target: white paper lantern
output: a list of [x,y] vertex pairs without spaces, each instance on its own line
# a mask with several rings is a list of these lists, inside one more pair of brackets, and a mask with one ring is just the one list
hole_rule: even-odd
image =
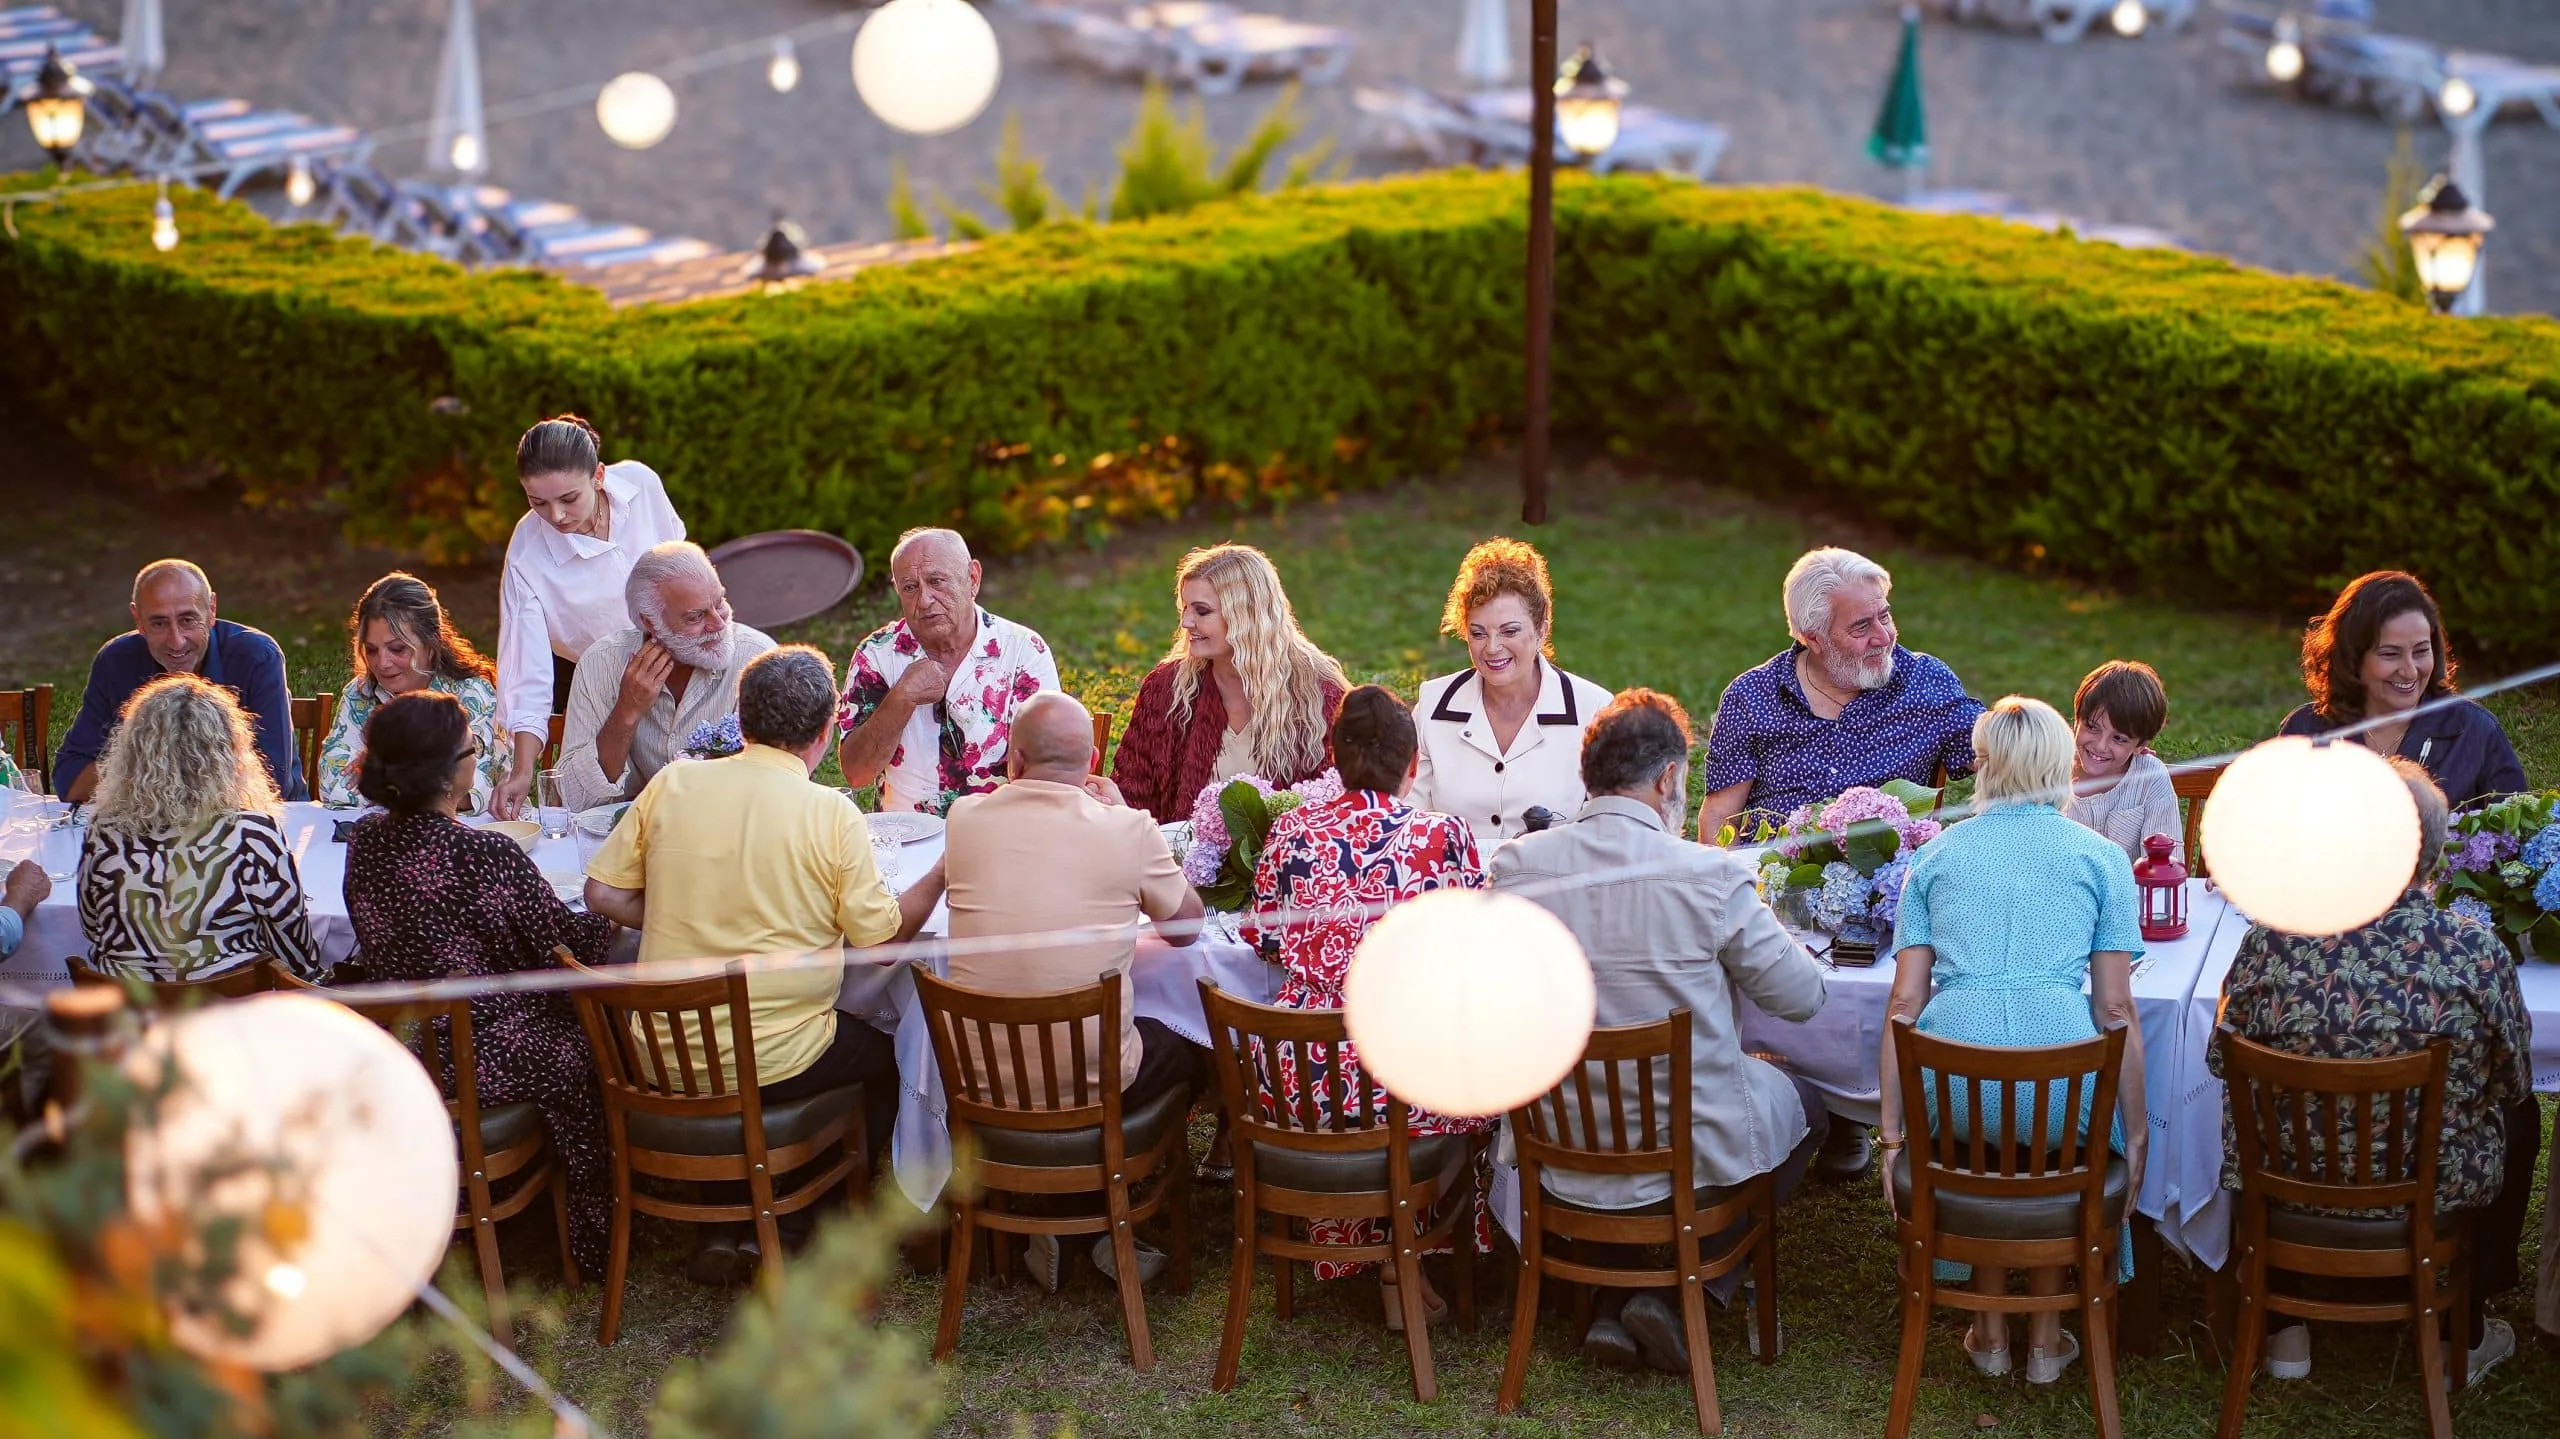
[[1405,1101],[1450,1117],[1482,1117],[1503,1114],[1552,1088],[1582,1055],[1593,1027],[1596,999],[1590,964],[1572,933],[1546,909],[1519,896],[1446,888],[1395,906],[1370,929],[1353,957],[1345,982],[1346,1024],[1366,1074]]
[[[314,995],[274,994],[210,1006],[151,1029],[129,1064],[146,1087],[174,1060],[181,1080],[150,1128],[136,1127],[127,1140],[128,1200],[137,1220],[236,1216],[244,1221],[238,1271],[226,1287],[229,1304],[253,1326],[240,1335],[211,1315],[172,1312],[171,1335],[191,1354],[271,1371],[300,1368],[367,1341],[410,1305],[416,1286],[432,1277],[450,1239],[459,1175],[452,1125],[435,1083],[405,1047],[356,1013]],[[252,1162],[207,1182],[215,1166],[244,1159]]]
[[627,149],[644,150],[659,144],[672,131],[677,117],[677,102],[673,90],[662,78],[647,72],[638,71],[621,73],[602,88],[595,103],[598,122],[608,138]]
[[857,92],[875,115],[895,129],[921,135],[942,134],[965,126],[985,109],[997,86],[1002,66],[995,35],[985,18],[967,0],[891,0],[866,19],[852,47],[851,72]]
[[2205,804],[2199,837],[2214,880],[2244,914],[2273,930],[2312,936],[2336,934],[2368,924],[2387,910],[2413,881],[2420,835],[2416,807],[2406,783],[2378,753],[2349,740],[2320,745],[2305,737],[2284,737],[2258,744],[2227,767]]

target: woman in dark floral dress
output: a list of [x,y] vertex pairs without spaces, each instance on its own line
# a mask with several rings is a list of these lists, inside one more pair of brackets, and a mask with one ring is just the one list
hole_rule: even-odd
[[[527,855],[507,836],[462,825],[455,813],[471,796],[478,756],[468,713],[451,696],[426,691],[394,698],[367,723],[358,786],[364,797],[389,811],[360,821],[349,839],[344,894],[367,979],[420,982],[548,969],[559,944],[589,965],[604,963],[614,928],[610,919],[567,909]],[[568,1175],[571,1248],[578,1265],[595,1274],[605,1264],[612,1191],[610,1162],[591,1050],[568,997],[550,992],[488,995],[471,1001],[478,1089],[483,1105],[538,1104]]]
[[[1455,817],[1414,810],[1398,798],[1413,782],[1419,738],[1410,712],[1391,692],[1365,684],[1344,696],[1328,734],[1345,792],[1335,799],[1310,801],[1275,818],[1256,868],[1253,922],[1245,937],[1267,951],[1274,944],[1287,975],[1274,1004],[1291,1008],[1339,1010],[1353,953],[1385,907],[1439,888],[1483,888],[1486,873],[1469,828]],[[1376,1243],[1384,1236],[1376,1220],[1327,1218],[1307,1220],[1307,1240],[1317,1245]],[[1408,1119],[1416,1136],[1484,1132],[1494,1121],[1446,1117],[1413,1107]],[[1300,1104],[1304,1085],[1294,1049],[1281,1050],[1274,1083],[1285,1103]],[[1350,1044],[1338,1061],[1346,1090],[1366,1086],[1369,1106],[1383,1114],[1386,1091],[1368,1083]],[[1313,1267],[1318,1279],[1346,1277],[1370,1266],[1363,1262],[1318,1260]],[[1489,1208],[1478,1204],[1476,1252],[1491,1250]],[[1424,1305],[1435,1321],[1446,1307],[1426,1286]],[[1330,1095],[1319,1094],[1314,1108],[1330,1122]],[[1302,917],[1268,922],[1261,917],[1293,910]],[[1393,1299],[1385,1306],[1392,1325],[1401,1319]],[[1311,1046],[1310,1060],[1322,1063],[1321,1046]],[[1381,1284],[1392,1282],[1392,1269],[1381,1269]]]

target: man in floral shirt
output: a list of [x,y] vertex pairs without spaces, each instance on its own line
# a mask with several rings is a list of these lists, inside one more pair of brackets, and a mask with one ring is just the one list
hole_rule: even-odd
[[995,790],[1005,779],[1008,740],[1015,708],[1036,692],[1060,689],[1054,658],[1038,633],[986,612],[976,604],[982,572],[959,533],[945,529],[914,529],[902,536],[891,554],[890,573],[903,617],[865,637],[852,656],[839,712],[839,764],[849,785],[881,784],[881,809],[945,814],[954,798]]
[[[2223,1020],[2242,1036],[2290,1053],[2321,1058],[2381,1058],[2416,1052],[2437,1036],[2450,1040],[2437,1191],[2438,1219],[2468,1218],[2473,1379],[2515,1349],[2511,1326],[2486,1317],[2486,1302],[2518,1282],[2517,1252],[2540,1143],[2540,1115],[2530,1087],[2531,1024],[2511,953],[2493,931],[2468,917],[2437,907],[2428,889],[2449,829],[2447,800],[2424,770],[2409,760],[2393,758],[2417,804],[2421,830],[2418,866],[2409,889],[2372,924],[2334,936],[2305,937],[2254,926],[2242,941],[2223,985]],[[2307,1332],[2296,1326],[2269,1337],[2270,1372],[2296,1379],[2309,1373]],[[2223,1186],[2238,1188],[2236,1139],[2225,1107]],[[2224,1072],[2219,1043],[2207,1055],[2213,1073]]]

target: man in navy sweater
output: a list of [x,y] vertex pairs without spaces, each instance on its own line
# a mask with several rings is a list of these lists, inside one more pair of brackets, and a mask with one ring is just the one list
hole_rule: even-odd
[[98,782],[97,764],[131,694],[162,674],[191,673],[230,689],[253,719],[260,752],[282,799],[308,798],[294,740],[285,663],[279,645],[263,632],[216,617],[215,594],[202,569],[182,559],[162,559],[145,566],[135,577],[129,606],[134,629],[104,644],[93,659],[80,708],[57,757],[54,774],[59,795],[74,802],[88,802]]

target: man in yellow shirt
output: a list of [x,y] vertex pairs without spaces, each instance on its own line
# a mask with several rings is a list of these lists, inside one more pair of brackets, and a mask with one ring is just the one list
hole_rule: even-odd
[[[740,675],[738,703],[744,751],[722,759],[671,765],[654,776],[587,868],[587,906],[642,932],[640,961],[746,959],[756,1082],[767,1107],[854,1085],[863,1086],[869,1140],[876,1148],[891,1136],[899,1090],[893,1038],[837,1010],[843,950],[911,938],[930,914],[944,889],[940,864],[902,895],[893,895],[879,873],[862,813],[840,794],[809,782],[832,742],[836,691],[832,665],[815,649],[794,644],[758,657]],[[692,1273],[706,1283],[743,1278],[730,1253],[753,1263],[753,1239],[739,1240],[736,1226],[701,1226]],[[723,1044],[724,1082],[736,1082],[734,1058]],[[727,1014],[715,1009],[711,1022],[725,1031]]]

